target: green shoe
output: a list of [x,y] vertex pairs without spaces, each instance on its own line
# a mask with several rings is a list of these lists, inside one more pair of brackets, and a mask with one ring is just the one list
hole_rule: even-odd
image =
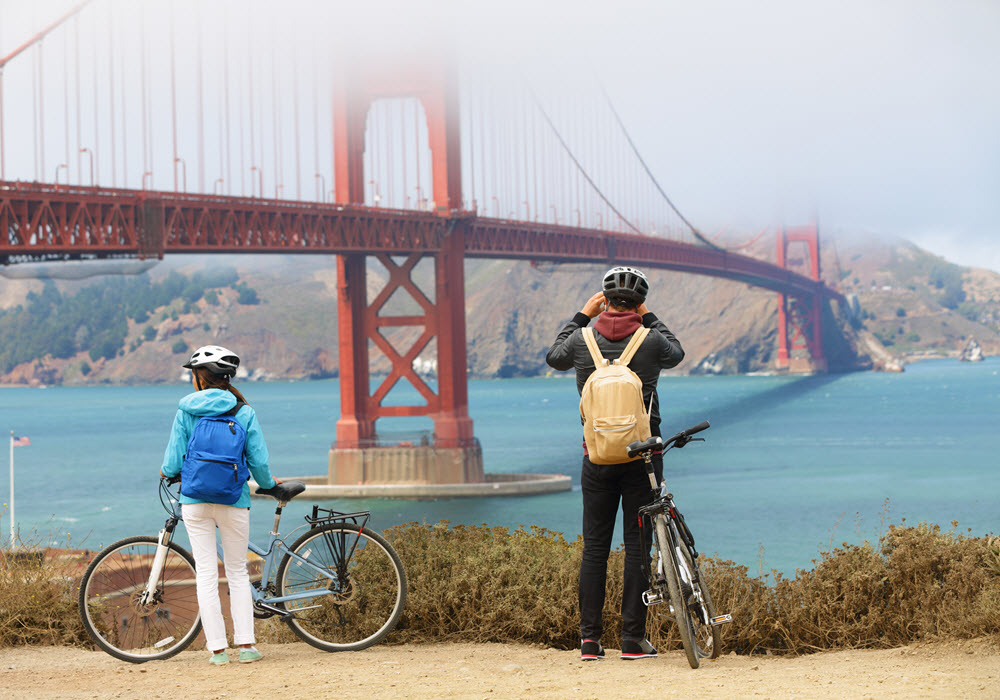
[[260,660],[264,657],[256,648],[252,647],[248,649],[240,649],[239,662],[242,663],[252,663]]
[[222,651],[214,654],[210,657],[209,662],[214,665],[224,665],[229,663],[229,658],[226,652]]

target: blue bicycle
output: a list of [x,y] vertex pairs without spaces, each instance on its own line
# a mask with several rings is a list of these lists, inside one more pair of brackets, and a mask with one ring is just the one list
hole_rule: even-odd
[[[306,489],[302,481],[285,481],[270,489],[257,489],[257,493],[274,497],[278,503],[266,549],[249,542],[248,565],[253,586],[254,615],[258,618],[279,617],[300,638],[314,647],[331,652],[364,649],[382,640],[393,629],[402,615],[408,590],[404,566],[394,549],[380,534],[366,527],[370,512],[341,513],[314,505],[306,524],[283,538],[279,529],[283,506]],[[81,580],[78,605],[85,629],[97,646],[120,660],[136,663],[169,658],[190,646],[201,630],[193,555],[171,539],[181,519],[177,478],[162,478],[159,497],[169,516],[158,536],[135,536],[116,541],[96,555]],[[285,540],[303,528],[308,528],[289,546]]]

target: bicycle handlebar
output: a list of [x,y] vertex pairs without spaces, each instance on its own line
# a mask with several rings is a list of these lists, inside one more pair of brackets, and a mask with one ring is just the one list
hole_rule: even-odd
[[710,427],[710,423],[707,421],[703,421],[703,422],[682,431],[665,441],[666,445],[678,440],[681,440],[697,433],[704,431]]
[[627,446],[628,457],[633,458],[644,453],[659,449],[669,449],[671,446],[681,448],[691,440],[690,436],[708,429],[710,425],[708,421],[703,422],[684,430],[669,438],[664,440],[658,436],[653,436],[644,441],[635,441]]

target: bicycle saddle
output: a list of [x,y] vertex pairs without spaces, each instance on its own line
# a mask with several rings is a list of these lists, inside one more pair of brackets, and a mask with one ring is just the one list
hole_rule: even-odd
[[255,491],[256,494],[272,496],[277,500],[281,502],[288,502],[298,495],[305,491],[306,487],[305,482],[294,480],[289,481],[285,481],[269,489],[259,488]]
[[632,442],[627,445],[627,453],[630,458],[635,457],[644,452],[654,450],[662,446],[663,442],[661,436],[652,436],[644,441],[636,441]]

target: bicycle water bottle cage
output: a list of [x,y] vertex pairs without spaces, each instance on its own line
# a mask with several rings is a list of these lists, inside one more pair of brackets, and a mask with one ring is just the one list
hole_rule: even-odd
[[306,514],[305,519],[310,525],[313,528],[329,523],[338,522],[350,522],[364,529],[370,517],[370,511],[362,511],[351,513],[343,513],[329,509],[321,508],[314,504],[311,516]]

